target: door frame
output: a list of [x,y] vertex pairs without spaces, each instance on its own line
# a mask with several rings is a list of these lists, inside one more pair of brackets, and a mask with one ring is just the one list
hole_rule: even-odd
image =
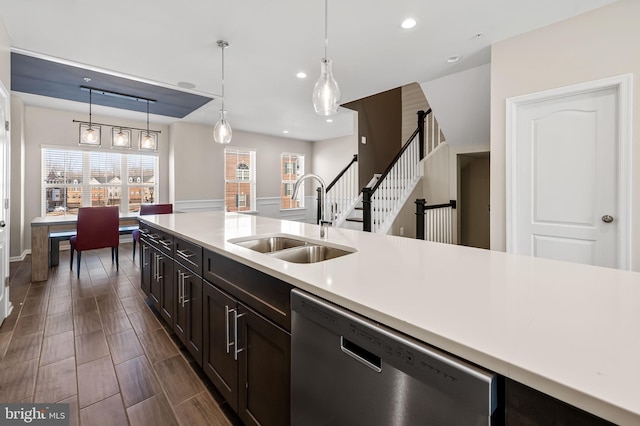
[[631,181],[632,159],[633,83],[633,73],[621,75],[508,98],[506,100],[506,139],[505,152],[506,174],[506,250],[509,254],[515,251],[515,237],[518,224],[516,219],[517,199],[515,191],[517,187],[516,161],[518,152],[517,148],[518,116],[520,108],[534,103],[562,98],[612,88],[616,90],[618,111],[618,176],[618,269],[630,270],[631,266],[632,241],[631,236],[632,202]]

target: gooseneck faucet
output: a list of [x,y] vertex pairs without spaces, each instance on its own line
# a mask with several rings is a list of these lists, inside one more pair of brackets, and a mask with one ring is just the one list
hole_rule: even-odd
[[321,228],[320,229],[320,238],[328,238],[328,227],[333,223],[329,220],[326,220],[326,185],[323,179],[319,176],[315,174],[309,173],[302,176],[295,182],[291,199],[295,199],[296,197],[302,182],[307,179],[311,178],[315,179],[319,182],[321,190],[320,197],[321,206],[320,221]]

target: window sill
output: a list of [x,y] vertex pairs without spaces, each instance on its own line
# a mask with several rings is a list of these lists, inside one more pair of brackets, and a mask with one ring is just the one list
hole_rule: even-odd
[[304,211],[307,209],[304,207],[298,207],[296,208],[280,209],[280,212],[297,211]]
[[233,213],[239,213],[253,215],[257,215],[259,212],[255,210],[250,210],[246,211],[237,211]]

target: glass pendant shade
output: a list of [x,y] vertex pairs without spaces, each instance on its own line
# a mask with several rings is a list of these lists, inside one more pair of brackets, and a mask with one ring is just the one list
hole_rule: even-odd
[[154,144],[154,140],[153,139],[149,133],[148,133],[143,137],[142,147],[146,149],[150,149],[153,148]]
[[128,144],[128,138],[126,134],[121,130],[116,134],[115,144],[119,146],[123,146]]
[[98,136],[96,131],[90,126],[83,132],[82,139],[84,143],[91,144],[96,144],[98,140]]
[[232,136],[232,130],[230,125],[228,121],[225,117],[225,113],[222,109],[220,112],[220,118],[216,124],[213,132],[214,136],[214,140],[218,143],[222,144],[226,144],[230,143]]
[[338,85],[332,74],[331,59],[323,58],[321,65],[321,74],[314,87],[312,95],[312,100],[314,107],[316,113],[322,116],[327,116],[336,114],[338,109],[341,93]]

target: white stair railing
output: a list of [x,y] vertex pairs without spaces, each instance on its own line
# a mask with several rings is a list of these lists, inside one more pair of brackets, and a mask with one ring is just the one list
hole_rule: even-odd
[[[421,110],[418,114],[418,127],[414,133],[376,184],[371,188],[363,188],[363,227],[365,231],[380,233],[387,233],[399,211],[405,203],[421,177],[420,161],[425,157],[425,137],[433,133],[431,127],[435,120],[425,120],[429,115],[433,115],[430,110],[426,113]],[[438,137],[434,139],[439,142]]]
[[453,243],[452,226],[452,217],[453,211],[456,207],[456,201],[451,199],[450,203],[428,206],[425,199],[416,199],[416,238],[434,242]]
[[331,212],[331,216],[334,226],[340,226],[345,220],[348,215],[353,209],[359,200],[358,173],[357,162],[358,156],[354,155],[351,161],[337,176],[327,187],[326,195],[327,209]]

